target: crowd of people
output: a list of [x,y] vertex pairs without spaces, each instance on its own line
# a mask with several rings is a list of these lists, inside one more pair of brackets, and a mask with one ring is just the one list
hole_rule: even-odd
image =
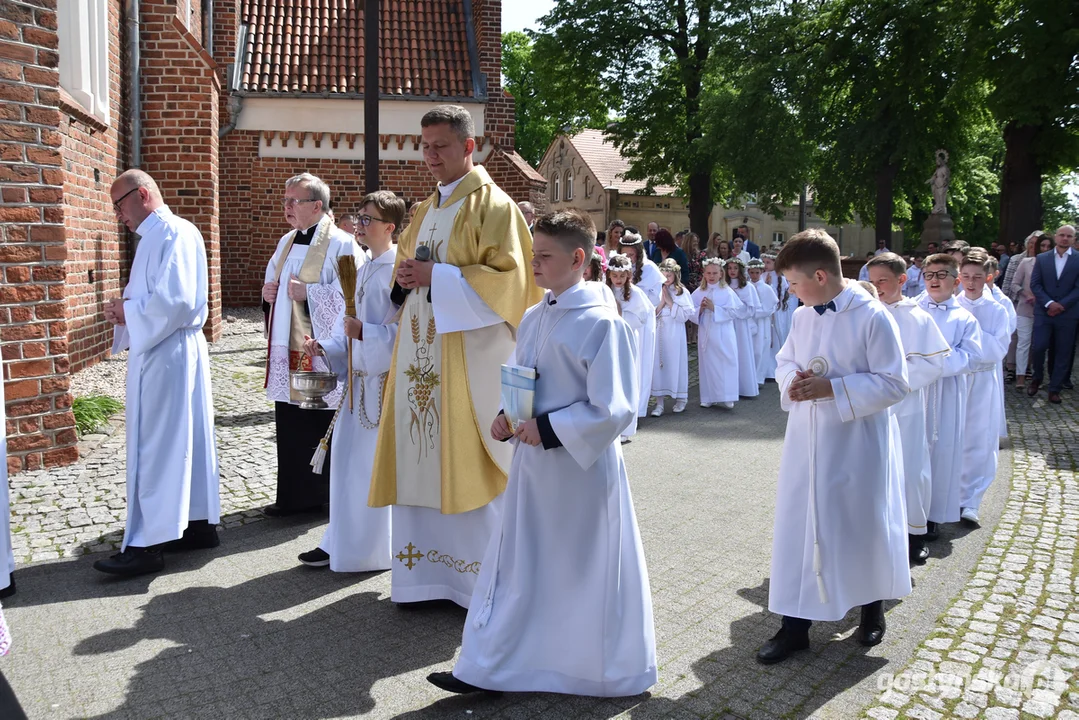
[[[1042,385],[1045,352],[1050,356],[1049,402],[1068,386],[1079,307],[1079,267],[1072,226],[1029,237],[1023,254],[998,259],[959,241],[908,262],[879,243],[858,281],[844,279],[838,245],[826,232],[810,229],[763,253],[742,227],[730,242],[715,234],[702,249],[697,235],[648,224],[644,233],[616,219],[603,233],[577,208],[538,216],[527,202],[517,206],[473,160],[475,128],[467,110],[441,105],[421,120],[424,158],[438,186],[413,209],[387,189],[366,195],[344,231],[330,213],[331,188],[306,172],[285,182],[282,205],[288,225],[267,266],[262,293],[267,335],[266,394],[275,406],[278,470],[277,500],[264,511],[276,517],[330,508],[320,546],[299,555],[299,562],[340,572],[389,570],[393,603],[448,600],[468,609],[460,656],[452,672],[432,673],[429,681],[448,692],[544,691],[603,696],[636,695],[657,682],[651,591],[622,452],[643,417],[683,412],[688,402],[689,346],[696,343],[701,407],[730,409],[774,380],[788,418],[777,496],[768,608],[783,617],[780,631],[757,652],[760,663],[774,663],[807,646],[812,621],[835,621],[860,606],[859,643],[875,646],[885,635],[884,601],[911,593],[910,565],[926,562],[942,522],[978,525],[981,500],[995,476],[1000,438],[1006,437],[1005,369],[1033,396]],[[215,548],[220,504],[208,354],[201,330],[208,308],[206,249],[197,228],[170,212],[151,176],[135,169],[118,176],[110,192],[119,219],[141,236],[126,291],[104,307],[117,335],[113,350],[128,349],[128,514],[122,551],[93,565],[104,573],[130,577],[163,570],[165,553]],[[519,418],[504,405],[507,368],[532,381],[531,412]],[[313,372],[336,379],[325,409],[308,409],[295,380]]]

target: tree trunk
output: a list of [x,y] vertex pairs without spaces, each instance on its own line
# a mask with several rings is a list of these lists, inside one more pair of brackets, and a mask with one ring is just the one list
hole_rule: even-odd
[[690,174],[688,178],[689,192],[689,204],[690,228],[700,239],[701,248],[705,246],[710,235],[709,218],[712,204],[711,195],[711,175],[707,172],[696,172]]
[[875,240],[885,239],[886,247],[890,248],[894,215],[894,200],[893,189],[894,181],[899,169],[898,164],[889,164],[881,167],[876,174],[875,233]]
[[1019,242],[1030,233],[1040,228],[1043,221],[1042,188],[1042,171],[1035,157],[1034,146],[1041,127],[1028,125],[1017,126],[1013,123],[1004,128],[1005,155],[1000,188],[1000,217],[998,243]]

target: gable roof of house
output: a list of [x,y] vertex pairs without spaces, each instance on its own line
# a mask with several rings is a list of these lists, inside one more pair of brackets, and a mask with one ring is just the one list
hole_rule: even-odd
[[[364,3],[357,0],[242,0],[241,21],[246,28],[237,90],[246,94],[304,94],[328,96],[364,94]],[[380,95],[407,98],[484,99],[485,91],[476,66],[478,59],[475,34],[471,26],[471,0],[382,0],[380,23]]]
[[[643,181],[626,179],[621,175],[629,168],[629,161],[624,158],[620,152],[605,136],[602,130],[586,129],[568,138],[588,167],[596,177],[602,187],[614,187],[622,194],[635,194],[646,190],[648,184]],[[654,185],[652,189],[655,196],[675,195],[677,190],[674,186]]]

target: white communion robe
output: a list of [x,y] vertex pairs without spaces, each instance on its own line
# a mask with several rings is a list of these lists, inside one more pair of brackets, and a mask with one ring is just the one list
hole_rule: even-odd
[[952,349],[944,362],[944,370],[940,379],[928,388],[927,427],[932,475],[932,495],[928,520],[936,523],[957,522],[960,518],[961,463],[965,431],[966,409],[971,382],[970,371],[981,362],[982,348],[982,337],[977,321],[972,314],[960,306],[954,296],[938,304],[927,293],[919,296],[918,305],[927,311]]
[[674,306],[664,308],[656,317],[656,348],[650,392],[652,397],[671,397],[679,400],[688,398],[688,350],[685,324],[695,314],[690,292],[685,287],[679,296],[672,288],[669,293]]
[[3,382],[2,361],[0,361],[0,428],[4,429],[3,437],[0,437],[0,590],[10,587],[12,574],[15,569],[15,564],[10,529],[10,507],[7,465],[6,410]]
[[760,306],[755,312],[755,320],[757,324],[757,332],[754,337],[755,349],[755,355],[757,359],[756,371],[758,385],[763,385],[767,377],[774,379],[776,366],[775,359],[778,349],[772,349],[775,342],[773,330],[773,317],[777,309],[779,301],[775,292],[767,283],[750,281],[757,293]]
[[[692,293],[695,310],[691,320],[699,326],[697,348],[698,360],[700,403],[738,402],[739,365],[738,347],[734,321],[744,315],[744,307],[737,295],[730,287],[722,284],[709,284],[705,282]],[[712,300],[715,310],[701,310],[702,301],[706,298]]]
[[743,306],[742,316],[734,321],[737,340],[739,385],[739,395],[745,397],[755,397],[760,393],[760,387],[757,381],[757,356],[755,352],[755,336],[757,329],[755,315],[760,301],[755,289],[750,285],[739,288],[734,284],[728,285],[737,295]]
[[967,402],[964,440],[962,450],[962,464],[959,508],[979,508],[982,497],[996,475],[999,452],[999,430],[1004,410],[999,371],[1010,344],[1009,319],[1006,310],[987,293],[972,302],[963,292],[958,298],[958,303],[975,317],[980,328],[982,353],[979,363],[973,367],[969,396]]
[[625,301],[622,289],[613,288],[614,296],[621,308],[621,316],[634,332],[636,341],[636,365],[639,379],[638,388],[639,401],[637,415],[622,435],[631,436],[637,431],[637,417],[643,417],[647,412],[647,403],[650,393],[656,342],[656,321],[655,308],[641,289],[630,283],[630,299]]
[[604,295],[605,303],[609,309],[618,314],[619,310],[619,305],[612,290],[606,284],[602,279],[595,281],[600,287]]
[[395,321],[396,309],[390,301],[396,245],[372,260],[369,253],[360,255],[356,286],[356,318],[363,323],[362,340],[346,340],[344,333],[344,304],[332,337],[321,343],[333,369],[341,377],[347,377],[347,341],[353,346],[353,402],[351,410],[344,395],[333,433],[330,468],[330,519],[319,547],[330,555],[330,569],[339,572],[363,572],[389,569],[391,565],[391,507],[368,507],[368,499],[386,376],[389,370],[398,326]]
[[926,533],[932,490],[932,479],[926,421],[928,391],[942,376],[946,356],[950,353],[950,347],[931,317],[911,298],[904,298],[893,304],[884,303],[898,326],[907,364],[909,393],[894,409],[901,438],[908,535],[922,535]]
[[534,408],[541,421],[545,415],[560,447],[516,445],[504,499],[504,512],[487,548],[464,627],[461,654],[452,673],[461,680],[489,690],[543,692],[615,697],[640,694],[657,682],[653,612],[646,563],[618,438],[637,410],[633,333],[627,324],[604,309],[602,293],[590,283],[580,283],[558,295],[556,305],[550,305],[551,293],[525,314],[518,331],[517,363],[538,369]]
[[[851,608],[882,599],[899,598],[911,593],[903,486],[892,407],[908,394],[906,363],[896,324],[887,310],[851,280],[834,300],[836,311],[819,314],[808,306],[796,312],[791,332],[777,358],[781,405],[789,414],[781,460],[777,496],[768,609],[777,614],[810,620],[833,621],[842,619]],[[796,402],[789,400],[788,390],[797,372],[813,368],[824,370],[815,374],[830,379],[835,398]],[[819,561],[815,566],[815,550],[819,548]]]
[[[352,236],[336,227],[328,216],[324,216],[317,225],[311,245],[292,244],[280,270],[281,256],[296,231],[291,231],[280,238],[276,249],[267,266],[264,281],[269,283],[278,277],[280,284],[270,320],[268,364],[266,383],[267,398],[272,401],[298,404],[302,399],[291,391],[290,368],[290,351],[294,355],[299,351],[294,347],[290,348],[290,330],[294,302],[288,298],[287,290],[289,279],[294,275],[299,277],[309,251],[318,243],[325,243],[325,256],[318,273],[317,282],[307,283],[307,303],[314,338],[320,341],[329,339],[344,309],[344,301],[337,283],[336,261],[341,255],[353,255],[355,246]],[[336,407],[341,395],[343,377],[337,388],[324,399],[330,407]],[[313,369],[323,371],[329,370],[322,358],[315,358],[312,362]],[[296,369],[298,358],[292,357],[293,369]]]
[[[994,300],[1004,308],[1008,316],[1008,328],[1009,338],[1015,334],[1017,327],[1017,314],[1013,302],[993,283],[986,283],[983,295],[990,294]],[[1006,410],[1006,405],[1004,401],[1004,381],[1003,364],[994,369],[999,383],[999,403],[1001,409],[999,438],[1004,439],[1008,437]]]
[[645,258],[643,261],[641,280],[637,285],[645,294],[654,307],[658,307],[661,297],[661,290],[665,280],[657,265],[649,259]]
[[[789,283],[786,278],[772,271],[763,274],[762,278],[777,295],[777,309],[773,316],[774,320],[773,326],[774,338],[771,351],[771,358],[766,366],[772,373],[765,376],[775,378],[776,361],[775,357],[785,341],[789,332],[794,312],[798,306],[798,299],[789,292]],[[784,297],[786,297],[786,306],[784,306]]]
[[125,324],[115,326],[113,354],[129,348],[126,390],[126,430],[127,520],[122,546],[148,547],[180,538],[191,520],[219,521],[219,472],[215,436],[209,358],[203,327],[208,315],[208,270],[204,240],[197,228],[163,206],[148,215],[136,231],[140,238],[124,293]]

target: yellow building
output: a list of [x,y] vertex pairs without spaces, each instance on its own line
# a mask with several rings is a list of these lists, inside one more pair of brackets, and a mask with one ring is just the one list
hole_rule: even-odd
[[[630,164],[600,130],[586,129],[574,135],[559,135],[550,145],[537,169],[548,181],[547,209],[555,210],[573,206],[588,211],[599,229],[605,230],[612,220],[618,219],[643,231],[651,221],[674,232],[689,228],[689,215],[684,200],[676,195],[676,187],[655,185],[648,194],[646,183],[621,177]],[[764,248],[781,243],[798,231],[798,207],[783,207],[783,217],[777,219],[750,202],[740,208],[728,208],[716,203],[709,218],[710,232],[717,232],[730,239],[737,227],[747,225],[751,240]],[[843,253],[860,257],[876,248],[874,228],[856,224],[830,225],[817,218],[811,200],[807,205],[807,227],[823,227],[837,240]],[[893,232],[892,249],[901,250],[903,241],[902,232]]]

